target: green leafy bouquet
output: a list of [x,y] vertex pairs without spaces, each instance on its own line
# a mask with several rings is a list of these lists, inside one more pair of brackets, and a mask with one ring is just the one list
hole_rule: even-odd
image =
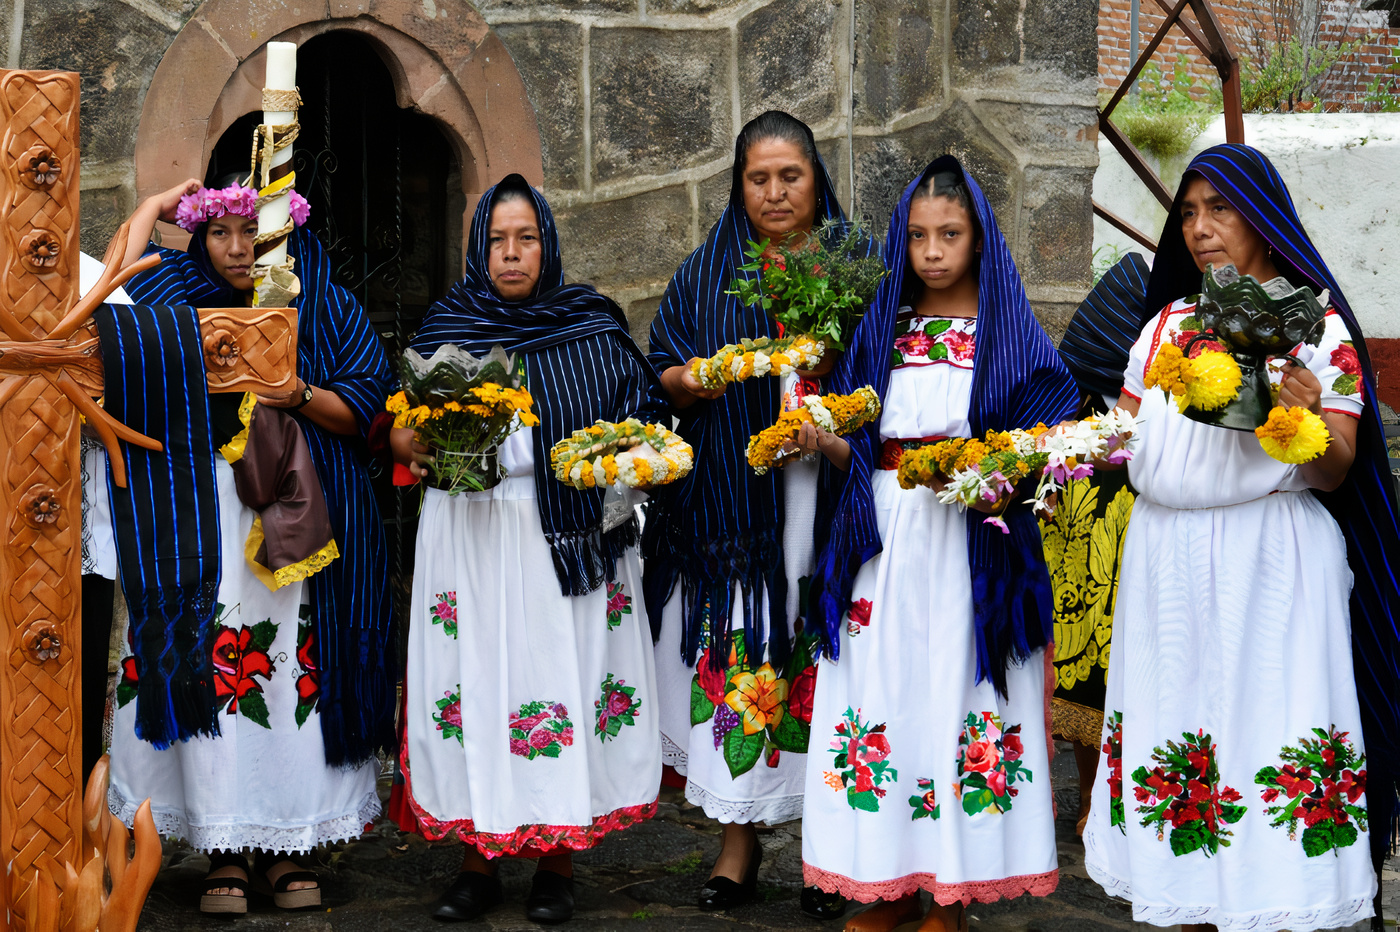
[[735,278],[728,293],[737,296],[748,307],[759,303],[787,332],[812,335],[833,349],[842,350],[875,294],[881,280],[888,274],[881,256],[868,250],[869,237],[859,220],[848,222],[834,219],[826,221],[803,244],[772,246],[769,240],[748,243],[744,254],[751,260],[738,268],[743,272],[759,272],[757,279]]

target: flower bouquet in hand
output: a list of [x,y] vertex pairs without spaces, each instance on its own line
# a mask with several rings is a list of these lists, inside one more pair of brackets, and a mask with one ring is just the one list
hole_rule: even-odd
[[558,480],[579,490],[610,486],[618,482],[630,488],[648,488],[671,483],[687,474],[692,469],[693,449],[677,434],[661,425],[644,423],[632,417],[618,424],[600,420],[591,427],[573,432],[572,437],[557,442],[550,452],[551,466]]
[[[859,223],[828,220],[800,245],[771,245],[769,240],[748,243],[744,254],[749,260],[738,271],[759,273],[755,279],[736,277],[727,293],[737,296],[746,306],[760,305],[781,325],[780,337],[763,345],[731,344],[695,366],[694,373],[706,388],[717,388],[727,383],[765,375],[784,376],[795,370],[810,371],[834,359],[830,351],[842,351],[887,271],[879,254],[868,254],[869,238]],[[750,360],[744,357],[753,350],[759,351]]]
[[829,394],[824,396],[806,395],[797,409],[782,414],[774,425],[751,437],[747,450],[748,462],[757,474],[762,475],[775,466],[780,465],[792,454],[783,452],[784,445],[797,437],[803,424],[810,423],[821,429],[841,436],[849,434],[878,417],[881,410],[880,399],[872,387],[866,386],[849,395]]
[[533,399],[524,387],[514,360],[498,346],[479,359],[454,345],[444,344],[427,360],[411,349],[405,352],[401,371],[402,390],[389,398],[385,409],[395,415],[394,428],[414,428],[418,440],[433,450],[433,485],[453,495],[466,491],[482,491],[499,483],[498,445],[521,426],[536,426],[539,418],[531,412]]
[[[1013,494],[1022,481],[1031,476],[1037,480],[1034,496],[1026,501],[1038,515],[1051,513],[1050,498],[1070,481],[1092,475],[1094,463],[1123,464],[1132,457],[1136,424],[1132,414],[1117,408],[1111,413],[1049,428],[1041,424],[1030,430],[988,431],[984,438],[955,438],[923,446],[903,453],[896,476],[903,489],[920,485],[936,488],[939,502],[967,507],[980,503],[994,504]],[[985,521],[1010,533],[1000,516],[991,516]]]

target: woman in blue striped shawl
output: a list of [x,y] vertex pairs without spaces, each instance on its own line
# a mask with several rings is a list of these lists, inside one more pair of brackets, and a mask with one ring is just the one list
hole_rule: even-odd
[[[1300,222],[1290,194],[1268,157],[1246,145],[1221,145],[1197,155],[1184,175],[1159,243],[1148,286],[1147,316],[1129,356],[1120,406],[1137,410],[1141,442],[1128,473],[1139,494],[1126,536],[1107,689],[1104,751],[1085,838],[1087,870],[1105,889],[1132,901],[1135,920],[1198,930],[1301,930],[1349,927],[1378,911],[1377,878],[1392,827],[1400,717],[1396,583],[1400,557],[1396,504],[1366,342],[1344,295]],[[1270,458],[1253,434],[1202,424],[1181,414],[1160,390],[1145,390],[1145,371],[1165,344],[1183,346],[1202,325],[1195,312],[1204,269],[1229,265],[1274,289],[1309,288],[1328,306],[1319,344],[1295,347],[1294,360],[1270,372],[1281,405],[1306,408],[1323,419],[1331,438],[1324,454],[1294,466]]]
[[[429,313],[410,346],[426,358],[448,343],[480,357],[499,345],[521,364],[540,424],[516,430],[499,448],[505,477],[492,489],[455,495],[427,489],[417,539],[406,679],[406,727],[401,761],[407,799],[420,832],[432,839],[455,837],[468,844],[459,877],[433,911],[437,919],[470,920],[500,902],[499,856],[539,859],[525,912],[535,922],[560,922],[572,915],[572,853],[655,814],[661,772],[658,717],[649,626],[641,599],[636,520],[628,500],[609,499],[603,489],[577,490],[555,479],[548,454],[555,443],[601,419],[614,422],[634,416],[653,423],[664,411],[654,371],[631,339],[618,305],[585,284],[565,285],[557,232],[548,203],[515,173],[484,193],[471,224],[465,277]],[[410,454],[412,430],[398,429],[393,438],[398,459],[422,476],[427,451]]]
[[[308,561],[296,581],[271,591],[243,557],[256,513],[238,500],[230,464],[242,448],[234,441],[215,455],[222,558],[213,652],[219,735],[197,737],[160,751],[135,737],[135,704],[119,687],[113,739],[110,799],[113,811],[129,823],[140,801],[151,796],[158,828],[201,849],[303,851],[331,841],[356,837],[378,813],[376,749],[392,747],[395,664],[385,541],[359,441],[381,406],[391,379],[387,359],[363,309],[349,292],[332,282],[329,259],[314,235],[298,228],[288,248],[299,277],[297,391],[289,398],[258,398],[258,403],[290,411],[306,440],[325,499],[339,558]],[[140,252],[157,219],[179,222],[193,233],[187,251],[160,248],[162,263],[126,286],[136,303],[148,305],[238,306],[251,300],[250,267],[256,230],[255,192],[237,185],[211,190],[192,180],[144,203],[132,218],[131,252]],[[210,886],[204,904],[208,910],[243,912],[247,863],[237,854],[216,858],[214,874],[230,883]],[[313,874],[289,883],[290,860],[274,857],[259,869],[274,882],[282,881],[281,903],[301,906],[320,901]],[[211,409],[216,451],[241,431],[239,396],[212,396]],[[123,663],[123,687],[137,674],[135,661]]]
[[[882,392],[881,449],[868,500],[876,515],[884,552],[865,563],[856,576],[849,611],[825,632],[840,660],[820,667],[814,704],[803,830],[804,880],[862,902],[885,901],[849,921],[847,929],[882,932],[921,917],[919,891],[929,890],[936,904],[922,923],[925,930],[967,929],[966,903],[1054,891],[1057,873],[1046,729],[1046,652],[1051,626],[1050,586],[1035,518],[1018,493],[968,511],[939,503],[932,488],[900,489],[895,473],[905,448],[934,440],[1056,422],[1075,413],[1075,385],[1031,310],[1012,257],[981,190],[955,159],[944,155],[905,189],[890,224],[884,255],[891,272],[876,297],[870,347],[886,361],[875,386]],[[990,513],[1001,515],[1005,531],[987,522]]]
[[[686,796],[725,825],[723,849],[699,898],[701,909],[729,909],[753,895],[761,854],[753,822],[783,822],[801,815],[803,777],[814,680],[815,625],[802,623],[814,560],[833,524],[832,512],[853,453],[845,440],[812,429],[798,440],[805,457],[760,477],[746,464],[749,438],[770,425],[807,394],[857,389],[848,358],[827,375],[800,372],[785,379],[757,378],[706,391],[690,373],[690,364],[744,338],[779,335],[777,325],[760,306],[747,307],[727,292],[746,260],[742,252],[749,241],[801,241],[818,222],[844,218],[808,127],[786,113],[771,110],[745,125],[736,142],[730,201],[702,246],[688,257],[673,277],[652,327],[649,352],[680,420],[680,432],[695,449],[695,468],[688,478],[656,495],[647,522],[647,601],[654,628],[660,626],[657,654],[665,761],[687,777]],[[845,903],[809,889],[803,897],[803,910],[822,917],[839,914]],[[868,521],[864,542],[874,547],[873,521]]]

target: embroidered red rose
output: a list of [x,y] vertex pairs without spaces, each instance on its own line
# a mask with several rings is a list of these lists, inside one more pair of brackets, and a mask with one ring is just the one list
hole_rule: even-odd
[[981,773],[986,773],[994,768],[1000,758],[995,746],[989,741],[985,739],[969,744],[966,748],[963,763],[964,772]]
[[866,737],[859,753],[859,760],[868,763],[873,763],[884,760],[889,755],[891,748],[887,738],[881,733],[872,733]]
[[459,727],[461,727],[462,723],[460,703],[460,698],[443,707],[440,717],[445,723]]
[[812,665],[803,669],[793,681],[790,687],[788,699],[788,712],[804,723],[810,725],[812,716],[816,674],[816,666]]
[[987,773],[987,780],[988,788],[997,796],[1003,796],[1007,795],[1007,789],[1006,776],[1004,772],[1000,770],[993,770]]
[[973,358],[975,351],[975,336],[961,331],[949,330],[940,335],[940,340],[948,349],[950,357],[956,361],[965,362]]
[[1015,761],[1020,759],[1024,752],[1020,736],[1016,734],[1005,734],[1002,739],[1002,751],[1004,758],[1008,761]]
[[853,602],[849,610],[849,619],[862,627],[869,626],[873,604],[870,600],[862,598]]
[[713,704],[717,706],[724,704],[725,698],[727,692],[728,674],[727,670],[713,670],[711,662],[710,651],[708,647],[701,655],[697,664],[697,675],[699,683],[707,699]]
[[1330,363],[1345,373],[1358,376],[1362,374],[1358,355],[1353,345],[1344,342],[1336,349],[1331,352]]
[[213,649],[216,697],[221,701],[229,700],[227,710],[231,714],[238,712],[238,702],[251,692],[261,692],[261,686],[254,678],[258,676],[269,679],[273,671],[271,660],[267,652],[254,646],[254,630],[246,625],[238,631],[224,625],[219,630]]

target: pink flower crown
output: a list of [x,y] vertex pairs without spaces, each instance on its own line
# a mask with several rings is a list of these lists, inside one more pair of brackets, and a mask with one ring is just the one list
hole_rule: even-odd
[[[251,219],[257,219],[257,190],[238,184],[234,184],[222,189],[200,188],[196,193],[182,196],[176,212],[176,224],[186,231],[193,233],[201,223],[231,214]],[[309,217],[310,209],[307,200],[293,189],[290,193],[290,215],[296,226],[303,226]]]

